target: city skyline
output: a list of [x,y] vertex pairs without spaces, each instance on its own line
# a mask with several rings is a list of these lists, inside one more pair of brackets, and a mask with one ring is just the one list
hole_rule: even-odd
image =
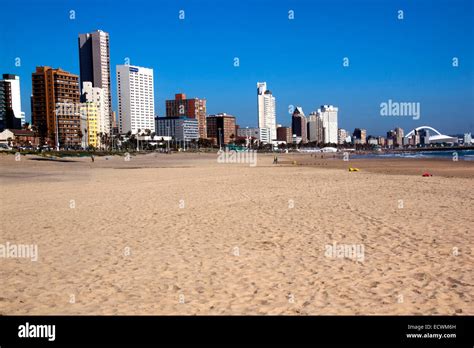
[[[252,5],[253,12],[244,11],[251,5],[245,1],[232,12],[225,6],[218,11],[217,23],[239,15],[251,19],[259,18],[281,38],[293,37],[289,45],[277,49],[277,39],[271,38],[262,43],[251,36],[250,26],[238,29],[225,27],[217,37],[209,36],[210,27],[208,10],[214,2],[205,0],[200,7],[189,1],[177,5],[163,4],[156,28],[140,22],[141,28],[146,29],[141,37],[125,31],[112,22],[113,15],[125,15],[102,2],[93,8],[97,16],[85,16],[91,9],[86,1],[48,9],[65,30],[50,32],[54,22],[37,29],[48,32],[51,39],[46,42],[28,41],[28,26],[34,26],[36,17],[43,9],[29,2],[21,10],[26,19],[21,30],[15,30],[18,24],[8,19],[1,39],[5,44],[0,65],[1,72],[20,75],[22,108],[30,122],[31,114],[28,100],[31,93],[31,74],[37,66],[45,65],[79,74],[77,38],[80,33],[89,33],[99,29],[110,34],[110,56],[113,111],[118,111],[116,96],[115,66],[129,59],[131,65],[147,66],[155,70],[155,116],[165,116],[165,100],[171,99],[177,92],[208,99],[208,114],[226,112],[236,116],[241,127],[256,126],[257,108],[254,91],[256,81],[266,81],[278,99],[276,105],[276,124],[291,125],[291,115],[288,111],[289,106],[301,105],[307,111],[316,110],[320,105],[331,104],[339,107],[339,127],[350,130],[359,127],[366,128],[369,135],[384,135],[387,130],[398,126],[408,130],[424,124],[430,125],[446,134],[473,132],[474,99],[472,46],[464,44],[473,38],[473,29],[468,26],[473,7],[468,5],[469,11],[442,1],[436,9],[430,8],[428,1],[415,4],[390,2],[393,6],[368,6],[371,2],[359,1],[360,8],[347,4],[330,26],[331,30],[322,25],[319,29],[323,30],[317,37],[321,45],[294,54],[298,49],[297,43],[305,46],[315,29],[309,25],[308,19],[322,10],[335,10],[334,6],[324,2],[315,4],[309,2],[293,3],[285,0],[268,9],[265,2]],[[421,118],[417,121],[407,117],[385,117],[380,115],[380,104],[390,100],[421,103]],[[172,30],[190,39],[195,34],[203,46],[191,51],[192,43],[173,43],[164,36],[149,35]],[[369,30],[371,25],[383,25],[388,32],[389,42],[380,41],[381,37]],[[440,30],[433,24],[441,18],[451,26],[439,34],[437,41],[433,41],[434,32]],[[352,24],[350,32],[365,37],[364,45],[360,47],[361,41],[349,42],[350,34],[340,28]],[[216,53],[207,49],[230,33],[229,43],[224,41]],[[366,17],[364,28],[353,19],[348,18],[355,14]],[[18,4],[6,4],[7,13],[14,13],[20,10]],[[404,9],[404,19],[397,19],[398,8]],[[367,50],[369,43],[378,43],[378,47]],[[458,58],[458,66],[453,67],[453,57]],[[179,18],[181,8],[185,11],[183,20]],[[294,19],[288,19],[290,10],[294,11]],[[194,26],[199,26],[200,32],[193,31]],[[252,56],[253,51],[264,54]],[[429,33],[431,41],[424,41]],[[70,11],[75,11],[73,20]]]

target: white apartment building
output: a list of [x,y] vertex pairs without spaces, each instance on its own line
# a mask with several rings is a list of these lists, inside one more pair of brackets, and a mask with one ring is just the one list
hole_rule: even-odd
[[345,143],[347,139],[348,132],[344,129],[340,129],[342,128],[338,129],[338,140],[337,144],[341,144],[340,145]]
[[22,117],[21,104],[20,81],[20,77],[16,75],[10,74],[4,74],[3,77],[3,81],[7,82],[10,84],[11,100],[11,104],[14,115],[14,117],[21,121]]
[[126,133],[130,131],[135,135],[139,129],[142,133],[148,128],[151,132],[155,132],[154,102],[153,69],[136,66],[126,65],[117,65],[116,69],[117,73],[118,108],[119,116],[118,125],[120,133]]
[[463,137],[463,143],[466,147],[467,146],[472,144],[472,137],[471,133],[465,133]]
[[257,82],[257,88],[258,110],[258,128],[262,129],[266,128],[270,129],[270,140],[276,140],[277,136],[276,131],[276,119],[275,98],[270,90],[268,90],[266,82]]
[[251,128],[247,127],[245,128],[239,128],[237,134],[240,137],[245,137],[247,138],[252,137],[259,140],[260,142],[265,143],[271,143],[270,133],[270,129],[268,128]]
[[320,109],[317,110],[317,116],[321,117],[323,130],[323,143],[331,143],[338,144],[338,108],[331,105],[322,105]]
[[109,130],[109,120],[107,110],[107,105],[105,102],[106,98],[103,88],[93,87],[92,82],[83,82],[83,86],[82,90],[81,101],[85,103],[93,103],[95,107],[95,113],[97,116],[97,129],[99,133],[104,133],[108,134]]

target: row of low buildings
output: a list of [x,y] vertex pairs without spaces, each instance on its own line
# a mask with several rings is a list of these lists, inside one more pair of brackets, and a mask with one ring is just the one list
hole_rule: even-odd
[[[204,116],[200,123],[198,118],[182,116],[177,116],[155,117],[155,135],[162,137],[170,137],[178,141],[191,141],[201,139],[208,139],[212,140],[214,144],[221,145],[233,142],[237,137],[238,126],[236,124],[236,117],[223,113],[213,115]],[[203,130],[202,123],[206,124]]]
[[367,135],[367,129],[355,128],[352,135],[347,130],[343,129],[338,129],[338,138],[337,144],[342,145],[346,144],[357,145],[370,145],[393,148],[394,147],[400,147],[406,145],[406,141],[404,137],[404,130],[398,127],[388,132],[386,137],[380,136],[375,136]]
[[445,143],[462,144],[469,147],[472,143],[471,133],[467,133],[461,138],[454,137],[443,135],[430,127],[422,126],[405,135],[405,133],[403,129],[399,127],[388,131],[385,136],[377,136],[367,135],[367,131],[364,129],[356,128],[351,136],[348,131],[341,129],[338,130],[338,144],[365,145],[379,146],[385,148],[395,148],[410,147],[429,146],[433,144]]

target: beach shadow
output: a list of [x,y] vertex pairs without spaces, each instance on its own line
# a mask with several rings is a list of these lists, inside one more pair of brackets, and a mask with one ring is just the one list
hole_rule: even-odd
[[77,161],[64,159],[48,158],[29,158],[29,160],[40,161],[46,161],[61,162],[74,163],[79,161]]

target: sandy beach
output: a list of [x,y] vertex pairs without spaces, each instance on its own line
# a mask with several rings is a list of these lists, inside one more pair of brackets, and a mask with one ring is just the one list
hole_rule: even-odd
[[[363,314],[474,315],[474,264],[473,245],[474,163],[437,160],[355,160],[348,163],[340,160],[315,158],[309,155],[280,156],[280,165],[272,165],[273,155],[258,155],[258,166],[217,163],[215,154],[155,154],[132,156],[129,162],[118,156],[89,158],[70,158],[62,162],[24,155],[19,162],[11,155],[0,154],[0,182],[2,190],[0,244],[36,244],[38,249],[37,261],[15,257],[0,258],[0,315],[59,314],[164,314],[245,315],[268,314],[308,315]],[[359,254],[331,252],[337,246],[352,246]],[[348,165],[360,168],[360,172],[347,172]],[[424,171],[431,171],[434,177],[421,177]]]

